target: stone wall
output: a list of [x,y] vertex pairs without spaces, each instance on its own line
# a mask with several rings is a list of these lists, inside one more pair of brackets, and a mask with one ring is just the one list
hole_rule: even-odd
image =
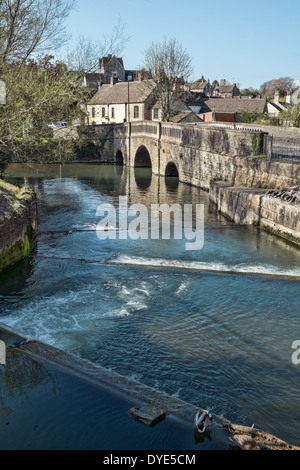
[[254,224],[264,229],[272,232],[289,240],[300,244],[300,205],[283,200],[279,198],[275,198],[268,194],[258,189],[241,187],[231,187],[228,183],[220,182],[210,184],[210,199],[216,204],[219,212],[238,224]]
[[299,184],[300,178],[300,165],[297,163],[291,163],[274,161],[264,158],[242,158],[236,157],[234,163],[234,171],[232,180],[230,180],[234,186],[240,186],[266,189],[275,188],[281,188],[293,186]]
[[25,187],[21,189],[0,180],[0,270],[21,259],[29,253],[32,241],[36,230],[37,220],[36,197],[34,191],[29,188]]

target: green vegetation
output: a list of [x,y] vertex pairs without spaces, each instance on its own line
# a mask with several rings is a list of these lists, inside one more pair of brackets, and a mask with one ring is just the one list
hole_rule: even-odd
[[60,144],[64,147],[60,153],[59,142],[52,138],[52,130],[46,124],[53,121],[64,121],[71,122],[82,117],[82,105],[91,97],[91,90],[81,86],[79,75],[75,76],[62,64],[55,63],[52,57],[46,56],[36,61],[31,60],[21,64],[7,64],[2,66],[3,74],[6,83],[7,95],[7,105],[0,107],[0,160],[5,161],[58,161],[62,153],[67,161],[75,144],[71,141],[65,141]]
[[[31,226],[34,220],[28,220],[35,218],[35,212],[28,209],[35,200],[35,194],[33,190],[27,186],[19,187],[14,186],[0,179],[0,227],[1,233],[8,234],[13,234],[13,237],[16,241],[12,245],[4,241],[4,246],[0,247],[1,252],[0,259],[0,270],[13,263],[25,257],[29,253],[32,241],[34,237],[37,227],[37,220],[35,220],[35,228]],[[29,213],[33,215],[28,216]],[[26,230],[26,223],[28,226]]]
[[254,123],[259,124],[270,125],[277,126],[275,125],[280,125],[280,121],[278,117],[270,117],[263,114],[257,112],[253,112],[241,111],[239,114],[239,118],[240,122],[252,124]]
[[261,134],[254,134],[252,138],[252,147],[253,155],[256,156],[261,155],[263,150],[263,139]]
[[286,111],[281,114],[281,122],[295,127],[300,127],[300,104],[297,104],[290,109]]
[[[6,104],[0,105],[0,173],[2,163],[13,161],[69,161],[74,148],[82,151],[87,142],[76,143],[72,141],[59,143],[53,139],[53,131],[48,126],[49,122],[63,121],[80,123],[84,118],[83,106],[96,91],[82,85],[85,74],[97,70],[98,57],[110,53],[121,52],[127,39],[123,35],[124,26],[119,21],[110,36],[104,38],[102,43],[95,44],[82,37],[72,53],[66,49],[69,37],[65,28],[67,19],[77,0],[6,0],[0,2],[0,78],[5,83],[6,95]],[[63,48],[64,61],[58,61],[47,51],[56,51]]]
[[17,242],[0,256],[0,271],[6,267],[24,258],[29,254],[31,247],[31,242],[33,238],[34,234],[32,230],[33,229],[29,229],[25,234],[23,239]]

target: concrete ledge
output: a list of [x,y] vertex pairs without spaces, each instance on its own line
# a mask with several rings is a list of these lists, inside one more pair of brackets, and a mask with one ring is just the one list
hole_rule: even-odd
[[238,224],[251,224],[267,230],[288,240],[300,244],[300,208],[299,204],[294,204],[275,198],[258,188],[238,187],[234,187],[227,183],[221,182],[216,182],[210,184],[210,199],[216,204],[218,209],[222,214]]

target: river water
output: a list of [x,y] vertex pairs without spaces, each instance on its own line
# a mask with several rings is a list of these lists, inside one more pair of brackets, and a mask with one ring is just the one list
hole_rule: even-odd
[[[30,258],[15,265],[0,274],[0,321],[34,338],[75,354],[194,404],[238,423],[262,428],[291,443],[300,445],[300,366],[292,362],[292,343],[300,338],[299,248],[277,237],[252,227],[238,226],[218,214],[205,191],[179,183],[176,178],[164,179],[152,175],[149,169],[130,170],[116,166],[86,165],[8,165],[4,175],[6,180],[19,185],[30,183],[37,191],[39,225],[36,243]],[[128,204],[141,203],[150,208],[150,204],[204,204],[204,244],[202,250],[186,251],[186,239],[119,239],[99,240],[95,229],[100,220],[96,210],[100,204],[111,204],[119,211],[119,196],[127,196]]]

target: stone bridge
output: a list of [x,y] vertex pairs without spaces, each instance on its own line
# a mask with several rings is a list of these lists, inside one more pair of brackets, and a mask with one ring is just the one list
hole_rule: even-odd
[[108,149],[108,153],[115,156],[115,161],[130,167],[151,167],[154,174],[162,176],[178,176],[180,181],[204,188],[209,188],[210,181],[214,179],[231,181],[236,171],[239,160],[253,155],[254,142],[256,138],[261,154],[270,155],[271,149],[271,143],[266,132],[251,130],[233,125],[200,125],[190,124],[182,125],[170,123],[164,123],[149,121],[130,123],[114,126],[113,133]]
[[205,123],[176,124],[172,123],[148,121],[139,121],[130,123],[93,126],[86,126],[85,133],[91,141],[101,147],[101,161],[118,163],[128,167],[151,167],[153,173],[160,176],[177,176],[181,182],[208,189],[212,181],[221,180],[236,186],[242,186],[263,188],[291,186],[297,184],[299,176],[299,166],[295,170],[295,164],[272,160],[272,139],[267,132],[259,128],[243,126],[243,124]]

